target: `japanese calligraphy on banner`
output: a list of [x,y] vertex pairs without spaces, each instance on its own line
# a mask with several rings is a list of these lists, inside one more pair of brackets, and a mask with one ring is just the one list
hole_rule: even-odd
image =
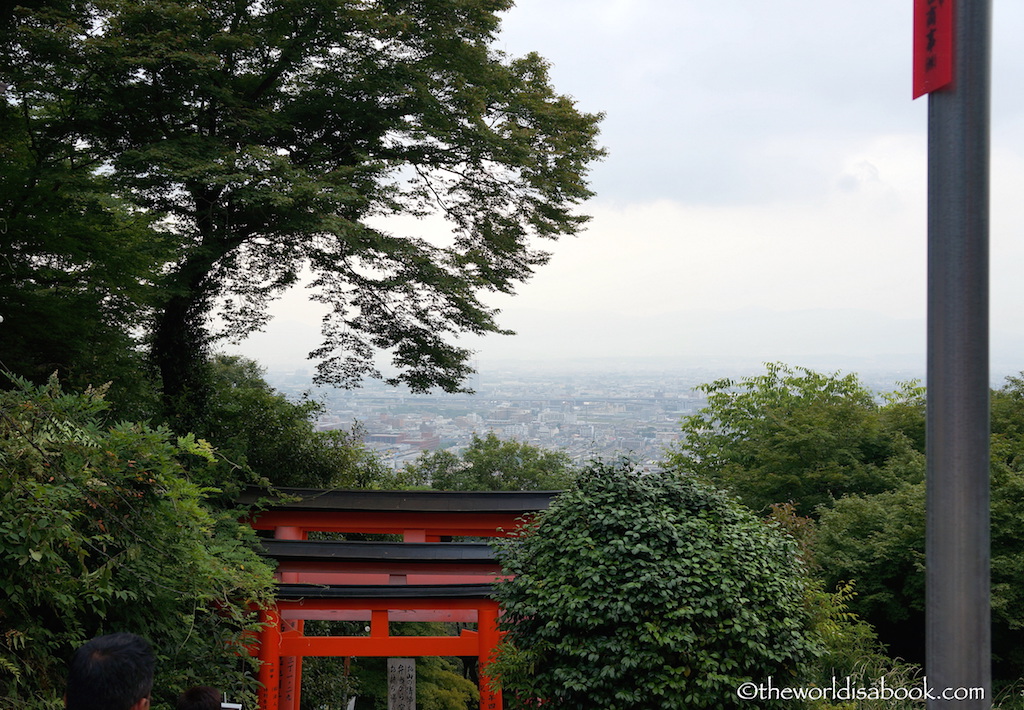
[[914,99],[950,84],[953,78],[953,0],[914,0],[913,95]]

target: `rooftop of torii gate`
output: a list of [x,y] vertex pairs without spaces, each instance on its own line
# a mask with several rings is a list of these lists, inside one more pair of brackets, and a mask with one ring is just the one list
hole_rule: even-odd
[[252,515],[250,522],[257,530],[276,530],[287,528],[333,532],[401,534],[406,542],[430,542],[432,537],[451,536],[494,537],[509,534],[520,526],[522,516],[547,508],[557,491],[463,492],[442,491],[330,490],[295,488],[277,488],[271,496],[264,489],[248,488],[239,499],[239,503],[256,507],[261,501],[265,504]]
[[[500,640],[497,603],[491,599],[491,584],[502,572],[487,542],[451,542],[451,537],[497,537],[513,535],[529,514],[547,508],[556,492],[472,492],[332,490],[284,488],[272,492],[251,487],[238,500],[253,510],[249,521],[257,530],[272,531],[275,538],[264,540],[264,555],[277,561],[278,592],[276,608],[263,612],[265,626],[260,638],[261,710],[296,710],[301,692],[301,658],[307,656],[475,656],[484,670]],[[390,635],[390,623],[422,620],[476,622],[477,631],[463,630],[459,636],[408,637]],[[369,636],[303,636],[304,621],[315,619],[369,621]],[[309,532],[323,532],[402,535],[402,542],[330,540],[308,540]],[[483,670],[480,675],[481,708],[500,710],[503,701]]]

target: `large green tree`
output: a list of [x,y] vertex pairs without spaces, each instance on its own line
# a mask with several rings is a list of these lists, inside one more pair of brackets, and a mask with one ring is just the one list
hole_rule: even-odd
[[850,493],[876,493],[923,479],[923,390],[911,383],[879,400],[853,375],[826,374],[771,362],[764,374],[735,381],[724,378],[701,387],[709,399],[705,408],[683,420],[681,441],[667,457],[670,466],[727,488],[755,510],[766,510],[771,504],[793,502],[802,515],[813,514],[816,508]]
[[[925,483],[919,483],[876,494],[851,496],[838,501],[833,509],[822,512],[816,542],[816,558],[828,583],[854,579],[858,593],[850,606],[878,628],[882,640],[889,644],[893,652],[919,661],[923,656],[925,527]],[[996,680],[1014,680],[1024,675],[1024,542],[1024,514],[1020,505],[1024,497],[1024,379],[1012,376],[1003,387],[991,393],[991,554],[993,646]]]
[[[459,387],[469,371],[469,351],[455,342],[458,334],[499,332],[495,311],[480,299],[488,291],[510,292],[548,258],[534,241],[575,234],[586,220],[574,208],[590,194],[584,181],[588,165],[602,153],[595,145],[597,116],[580,112],[549,85],[546,62],[535,54],[512,59],[492,47],[507,0],[100,0],[56,1],[19,6],[0,39],[0,71],[11,84],[3,97],[19,118],[26,141],[55,145],[63,165],[91,165],[133,213],[155,221],[149,236],[173,254],[160,264],[150,342],[168,407],[186,420],[203,416],[205,346],[218,335],[241,337],[265,324],[267,302],[310,269],[314,298],[331,305],[317,352],[319,381],[349,385],[366,375],[379,375],[372,354],[389,352],[399,380],[418,390]],[[443,216],[451,232],[442,240],[389,225],[387,216]],[[217,333],[206,327],[214,312],[225,326]]]
[[806,578],[791,540],[719,491],[673,472],[644,473],[629,465],[595,464],[579,476],[575,485],[555,500],[526,535],[499,548],[505,570],[513,576],[497,585],[496,595],[506,609],[502,620],[508,631],[498,665],[509,707],[535,707],[538,700],[561,709],[733,708],[740,705],[735,693],[742,682],[797,678],[820,650],[807,604]]
[[151,283],[167,254],[159,255],[159,244],[152,239],[152,221],[112,196],[112,187],[104,175],[96,173],[96,164],[74,156],[75,150],[39,126],[35,134],[29,131],[26,117],[12,104],[0,101],[0,336],[0,366],[42,384],[56,371],[73,388],[115,380],[111,395],[122,407],[118,414],[152,415],[152,400],[148,393],[145,360],[132,337],[150,312]]

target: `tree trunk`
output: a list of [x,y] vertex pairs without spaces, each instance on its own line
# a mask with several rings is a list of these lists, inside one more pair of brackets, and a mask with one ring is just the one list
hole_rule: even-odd
[[193,191],[197,229],[200,239],[198,246],[186,256],[176,271],[170,275],[166,285],[168,296],[157,318],[152,347],[152,357],[159,369],[162,382],[162,397],[167,420],[179,431],[203,432],[211,391],[207,373],[209,337],[205,328],[205,319],[217,288],[210,277],[217,263],[243,240],[226,234],[217,235],[215,214],[219,211],[220,190],[199,188]]

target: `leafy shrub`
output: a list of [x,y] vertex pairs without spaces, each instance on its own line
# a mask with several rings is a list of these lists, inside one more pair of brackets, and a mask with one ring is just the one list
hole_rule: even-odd
[[74,648],[94,635],[129,630],[149,638],[159,656],[154,708],[168,708],[177,691],[197,683],[215,685],[252,700],[251,659],[240,649],[246,633],[254,628],[249,605],[266,601],[271,589],[271,572],[252,549],[253,532],[230,511],[216,512],[204,502],[214,490],[201,488],[189,479],[213,464],[211,447],[191,437],[174,438],[168,430],[129,422],[106,428],[99,423],[105,404],[100,393],[64,394],[54,380],[39,388],[20,381],[14,390],[0,392],[0,707],[39,710],[59,707],[67,659]]
[[528,706],[539,699],[561,709],[700,708],[732,708],[740,704],[735,694],[740,683],[774,676],[776,684],[794,683],[818,651],[807,605],[805,575],[792,540],[717,490],[674,473],[643,474],[627,463],[616,465],[597,463],[580,474],[574,487],[558,497],[521,538],[498,546],[505,571],[516,576],[498,585],[496,594],[505,607],[504,623],[508,632],[497,666],[509,707]]

